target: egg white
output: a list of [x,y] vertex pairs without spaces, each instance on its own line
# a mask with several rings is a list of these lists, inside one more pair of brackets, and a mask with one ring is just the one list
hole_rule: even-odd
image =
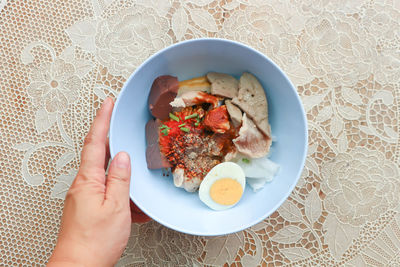
[[224,162],[217,165],[209,171],[209,172],[205,177],[200,185],[199,194],[200,200],[212,209],[217,210],[223,210],[228,209],[232,207],[237,204],[229,205],[222,205],[216,202],[212,199],[210,195],[210,191],[211,187],[217,180],[225,178],[230,178],[236,180],[241,186],[244,193],[246,182],[245,174],[243,170],[238,164],[231,162]]

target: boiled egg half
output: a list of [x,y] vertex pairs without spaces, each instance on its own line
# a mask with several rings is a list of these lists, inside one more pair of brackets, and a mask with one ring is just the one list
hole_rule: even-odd
[[199,192],[200,200],[213,210],[224,210],[232,207],[239,202],[245,190],[246,178],[243,169],[238,164],[231,162],[225,162],[217,165],[209,171],[209,172],[205,177],[200,185]]

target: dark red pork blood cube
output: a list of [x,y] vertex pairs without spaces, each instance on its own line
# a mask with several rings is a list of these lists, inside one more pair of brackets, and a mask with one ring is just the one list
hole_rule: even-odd
[[159,136],[160,128],[159,128],[162,124],[160,120],[158,119],[150,119],[146,124],[145,128],[146,140],[148,142],[146,142],[148,146],[154,144],[158,144],[159,142]]
[[177,94],[179,87],[179,83],[177,77],[172,76],[168,75],[163,75],[165,76],[160,76],[155,79],[152,85],[148,101],[150,111],[153,116],[162,120],[168,119],[169,114],[172,110],[170,103],[174,100]]
[[152,169],[169,168],[172,166],[161,152],[158,144],[153,144],[146,147],[146,157],[147,165],[148,169]]
[[147,167],[150,169],[154,169],[167,168],[172,167],[168,161],[165,157],[160,150],[159,143],[159,135],[160,131],[159,127],[161,126],[161,121],[157,119],[150,119],[147,123],[145,129],[147,147],[146,150],[146,155]]

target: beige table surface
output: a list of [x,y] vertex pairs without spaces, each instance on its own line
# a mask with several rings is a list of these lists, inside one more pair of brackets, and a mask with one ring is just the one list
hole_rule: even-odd
[[55,242],[65,194],[79,166],[82,142],[98,106],[107,95],[116,96],[131,72],[153,53],[178,41],[202,37],[220,37],[240,41],[260,50],[282,67],[297,88],[303,102],[309,122],[309,150],[305,168],[297,187],[283,206],[266,220],[247,230],[227,236],[207,238],[180,234],[153,222],[142,225],[133,225],[129,245],[117,266],[265,266],[269,265],[314,266],[400,266],[400,146],[399,142],[400,96],[400,1],[326,0],[254,0],[140,0],[136,1],[86,0],[55,1],[51,0],[0,0],[0,266],[31,265],[44,265],[52,252]]

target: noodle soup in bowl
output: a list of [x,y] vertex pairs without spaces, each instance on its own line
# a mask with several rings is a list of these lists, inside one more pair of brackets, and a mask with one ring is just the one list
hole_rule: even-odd
[[[112,158],[121,150],[130,153],[132,166],[130,196],[134,203],[145,213],[158,222],[172,229],[189,234],[207,236],[228,234],[248,228],[263,220],[276,210],[288,197],[299,179],[305,160],[307,144],[307,125],[304,111],[299,97],[294,87],[284,73],[275,63],[259,52],[243,44],[223,39],[196,39],[175,44],[157,53],[144,62],[127,80],[115,104],[110,127],[110,149]],[[280,169],[275,178],[256,193],[247,185],[240,201],[232,208],[220,211],[212,210],[201,201],[197,192],[191,194],[180,188],[175,187],[171,174],[167,175],[165,169],[152,170],[147,168],[146,157],[146,144],[145,125],[152,118],[148,104],[149,94],[154,80],[158,77],[164,75],[176,76],[181,81],[205,75],[210,72],[226,73],[238,78],[245,72],[255,74],[265,91],[268,101],[268,117],[274,139],[269,156],[271,160],[279,165]]]

